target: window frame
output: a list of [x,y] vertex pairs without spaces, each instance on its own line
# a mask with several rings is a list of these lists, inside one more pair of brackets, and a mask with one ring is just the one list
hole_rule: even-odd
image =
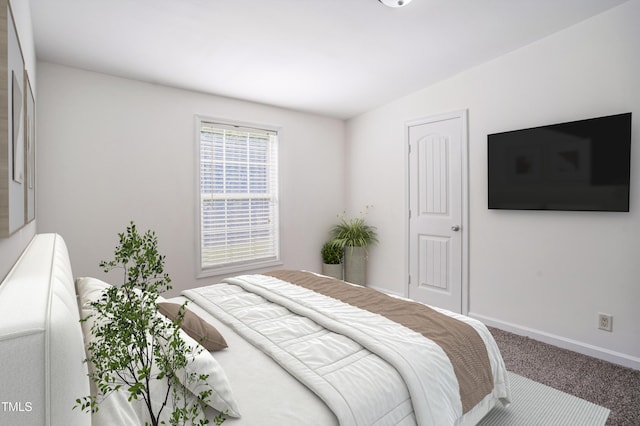
[[[200,115],[195,115],[195,155],[196,159],[195,182],[196,199],[195,214],[196,232],[195,239],[196,257],[195,261],[196,271],[196,278],[201,278],[224,275],[251,270],[262,269],[282,265],[281,254],[280,199],[280,177],[279,150],[282,139],[282,127],[224,119]],[[269,132],[273,132],[277,134],[276,170],[277,180],[275,195],[277,207],[275,236],[276,240],[276,249],[275,258],[264,260],[257,259],[204,267],[202,260],[202,205],[203,201],[201,189],[201,131],[203,124],[216,124],[221,126],[254,129]]]

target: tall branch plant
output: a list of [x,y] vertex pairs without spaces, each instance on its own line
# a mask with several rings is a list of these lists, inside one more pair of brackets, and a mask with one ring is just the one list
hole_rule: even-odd
[[[100,299],[91,303],[94,313],[82,321],[92,318],[91,332],[93,337],[88,345],[88,361],[93,367],[90,377],[95,383],[99,392],[76,400],[77,406],[86,411],[97,412],[101,401],[118,391],[128,392],[128,401],[141,400],[147,409],[152,426],[166,423],[160,420],[165,409],[173,410],[169,415],[170,425],[209,424],[201,413],[213,390],[207,389],[194,397],[180,382],[178,374],[188,375],[180,378],[189,382],[198,381],[205,383],[208,376],[185,373],[184,368],[190,360],[187,355],[191,349],[180,336],[180,328],[184,315],[184,304],[178,319],[172,322],[162,317],[158,312],[156,302],[160,294],[171,289],[171,279],[164,271],[165,257],[158,252],[156,235],[151,230],[140,236],[135,225],[132,221],[124,233],[119,233],[119,243],[116,248],[114,260],[100,262],[100,266],[106,272],[121,268],[124,273],[123,285],[109,287]],[[155,394],[153,381],[166,381],[166,386],[156,387],[163,393]],[[215,420],[216,424],[221,424],[225,418],[219,415]]]

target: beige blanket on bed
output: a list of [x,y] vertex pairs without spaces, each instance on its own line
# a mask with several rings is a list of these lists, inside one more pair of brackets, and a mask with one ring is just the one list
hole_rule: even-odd
[[334,279],[319,276],[309,272],[284,270],[264,274],[295,284],[387,318],[419,333],[438,344],[449,357],[459,384],[463,413],[467,412],[493,390],[493,378],[488,354],[484,342],[472,326],[436,311],[423,304],[395,298],[371,289],[350,285]]

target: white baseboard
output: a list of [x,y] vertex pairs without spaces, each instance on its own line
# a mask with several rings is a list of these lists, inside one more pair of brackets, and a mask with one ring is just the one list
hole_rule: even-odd
[[537,330],[478,314],[471,312],[467,315],[476,319],[488,326],[497,328],[505,331],[524,336],[565,349],[569,350],[637,370],[640,370],[640,358],[607,349]]
[[387,289],[375,286],[370,285],[366,285],[366,287],[373,289],[391,296],[403,298],[406,298],[406,296],[399,294],[395,292],[390,291]]

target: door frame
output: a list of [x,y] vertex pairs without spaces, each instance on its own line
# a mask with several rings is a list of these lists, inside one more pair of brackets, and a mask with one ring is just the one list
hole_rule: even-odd
[[405,178],[405,224],[404,228],[405,242],[405,297],[409,295],[410,256],[409,225],[410,191],[410,146],[409,131],[410,127],[455,118],[460,118],[461,124],[461,163],[462,201],[461,224],[462,264],[461,279],[462,293],[461,310],[463,315],[467,315],[470,309],[469,290],[469,174],[469,160],[468,109],[463,109],[429,116],[406,122],[404,131],[405,159],[405,168],[404,172]]

